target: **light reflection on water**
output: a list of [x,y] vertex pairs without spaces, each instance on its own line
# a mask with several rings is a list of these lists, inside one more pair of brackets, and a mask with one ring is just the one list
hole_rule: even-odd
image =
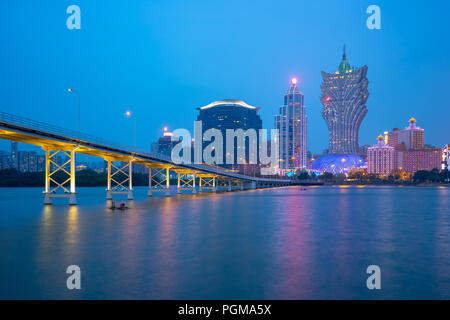
[[[280,299],[423,298],[450,298],[450,247],[449,188],[382,187],[357,186],[348,188],[333,187],[299,188],[295,187],[215,194],[181,195],[147,198],[145,188],[135,188],[135,200],[128,211],[109,211],[103,188],[80,188],[78,196],[79,206],[69,206],[62,203],[43,207],[40,189],[0,189],[0,249],[2,253],[0,260],[0,298],[74,298],[97,299],[109,298],[190,299]],[[365,286],[367,265],[378,264],[382,271],[382,291],[369,291]],[[79,265],[82,271],[82,291],[66,290],[66,267],[73,264]]]

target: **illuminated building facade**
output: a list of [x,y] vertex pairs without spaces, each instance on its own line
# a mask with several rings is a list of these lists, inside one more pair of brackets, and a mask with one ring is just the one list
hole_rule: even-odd
[[14,169],[19,169],[19,165],[18,150],[18,142],[14,141],[11,141],[11,155],[10,162],[11,160],[10,167]]
[[318,158],[312,161],[310,169],[314,172],[321,174],[325,172],[336,174],[345,174],[352,170],[364,169],[368,166],[365,161],[360,156],[356,155],[326,155]]
[[374,174],[387,176],[394,170],[397,168],[396,161],[396,152],[395,148],[391,146],[386,144],[384,137],[381,134],[378,138],[378,143],[373,146],[368,148],[367,155],[368,159],[367,168],[367,172],[370,174]]
[[290,87],[284,97],[284,105],[280,107],[279,115],[275,115],[275,128],[279,130],[279,135],[280,139],[279,144],[280,150],[279,152],[280,162],[279,166],[281,170],[302,169],[306,169],[308,161],[307,156],[307,118],[305,113],[304,96],[297,87],[297,79],[292,77]]
[[402,169],[407,172],[412,173],[420,170],[424,170],[441,169],[442,163],[442,149],[425,149],[415,150],[411,149],[403,152],[402,159]]
[[447,146],[446,144],[442,150],[442,164],[441,169],[444,170],[450,170],[450,146],[448,143]]
[[416,125],[416,119],[412,118],[409,121],[410,125],[403,130],[399,130],[398,128],[394,128],[392,131],[388,133],[388,144],[396,148],[403,145],[406,150],[413,149],[424,149],[424,130]]
[[[253,174],[258,164],[238,164],[237,153],[238,144],[234,143],[234,164],[226,164],[226,129],[236,130],[240,129],[244,130],[253,129],[256,131],[257,144],[259,139],[258,134],[260,129],[262,129],[262,121],[258,113],[259,107],[252,106],[240,100],[230,99],[226,99],[213,102],[205,106],[198,108],[199,114],[196,121],[202,121],[202,131],[203,135],[208,129],[216,129],[221,131],[223,138],[223,164],[217,164],[220,166],[237,170],[242,173],[247,174]],[[250,158],[248,140],[246,138],[245,157],[244,161],[248,163]],[[211,142],[203,142],[203,148],[210,143]],[[256,159],[259,159],[259,155],[256,153]],[[255,149],[258,150],[258,144]]]
[[163,136],[158,139],[157,146],[157,152],[164,155],[171,156],[171,153],[173,148],[179,141],[178,137],[172,141],[172,136],[173,136],[172,132],[169,132],[167,127],[164,127]]
[[333,74],[322,72],[323,81],[321,87],[322,92],[321,101],[323,106],[322,111],[322,115],[327,124],[329,133],[329,154],[358,154],[358,138],[360,125],[367,112],[367,109],[365,104],[369,96],[367,73],[368,67],[366,66],[359,68],[350,67],[350,63],[346,60],[345,47],[342,60],[337,71]]

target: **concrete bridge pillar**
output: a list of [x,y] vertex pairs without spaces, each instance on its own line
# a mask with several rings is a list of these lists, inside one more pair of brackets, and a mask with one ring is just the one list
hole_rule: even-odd
[[228,180],[228,186],[227,190],[228,192],[232,191],[232,180]]

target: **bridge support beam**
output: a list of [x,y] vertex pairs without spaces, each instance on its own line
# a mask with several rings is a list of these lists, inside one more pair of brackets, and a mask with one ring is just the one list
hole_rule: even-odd
[[243,191],[244,189],[244,181],[241,180],[240,183],[240,190]]
[[133,200],[132,168],[132,161],[126,162],[121,162],[121,165],[115,165],[112,159],[105,159],[107,162],[107,193],[106,200],[112,200],[114,194],[126,194],[128,200]]
[[230,180],[232,179],[228,180],[228,186],[227,190],[228,192],[232,191],[232,180]]
[[199,175],[199,192],[202,192],[206,190],[212,192],[216,192],[216,181],[215,177],[208,177]]
[[244,182],[245,189],[249,189],[254,190],[252,189],[257,189],[257,185],[256,181],[247,181],[249,182]]
[[[52,205],[52,198],[68,198],[70,205],[77,205],[75,183],[75,148],[69,151],[61,150],[53,150],[49,147],[43,147],[46,153],[45,172],[45,177],[44,204],[48,205]],[[62,164],[57,163],[57,156],[60,152],[68,158],[68,160]],[[57,181],[54,175],[59,172],[66,175],[65,180],[61,182]],[[65,193],[57,193],[58,190],[61,190]]]
[[149,184],[148,195],[149,197],[153,196],[153,193],[163,192],[165,196],[170,196],[169,188],[170,186],[170,168],[155,168],[149,167]]
[[[180,194],[184,191],[191,191],[192,195],[197,193],[195,181],[196,179],[196,175],[191,173],[177,172],[178,178],[177,189],[177,193]],[[201,185],[201,180],[200,183]]]

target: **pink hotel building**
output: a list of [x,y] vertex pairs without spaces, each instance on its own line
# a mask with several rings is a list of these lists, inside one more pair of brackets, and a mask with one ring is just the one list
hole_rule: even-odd
[[406,172],[413,173],[419,170],[431,170],[435,168],[441,169],[442,161],[442,149],[428,149],[424,147],[424,130],[416,125],[416,120],[411,117],[409,126],[403,130],[395,129],[388,133],[387,137],[379,136],[377,144],[368,149],[368,173],[383,175],[388,175],[394,170],[402,170]]

